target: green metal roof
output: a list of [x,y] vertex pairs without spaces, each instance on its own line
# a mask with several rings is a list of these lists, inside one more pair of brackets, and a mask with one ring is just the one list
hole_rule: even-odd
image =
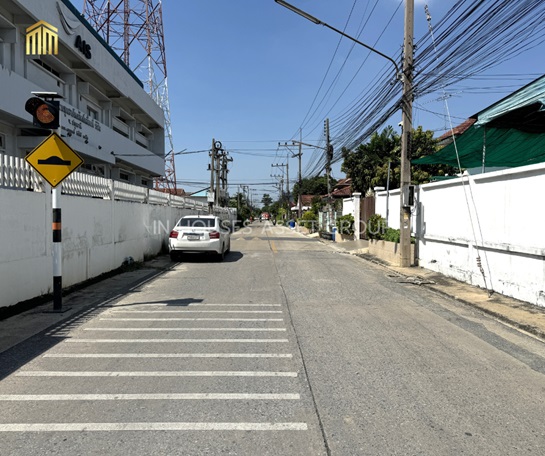
[[[463,168],[490,167],[514,167],[545,162],[545,76],[543,76],[475,115],[476,122],[455,140],[433,155],[412,160],[412,164],[446,164]],[[459,163],[457,156],[458,151]]]
[[[514,167],[545,162],[545,134],[526,132],[512,128],[506,128],[480,127],[472,126],[454,142],[446,146],[435,154],[411,161],[415,164],[448,164],[456,167],[460,164],[461,168],[472,168],[484,166],[489,167]],[[460,162],[459,164],[456,154],[457,148]]]

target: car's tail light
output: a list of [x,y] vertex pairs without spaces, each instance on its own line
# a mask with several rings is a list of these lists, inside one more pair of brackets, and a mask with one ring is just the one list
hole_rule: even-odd
[[174,230],[173,229],[170,233],[169,237],[172,238],[178,238],[178,231]]
[[209,234],[210,239],[219,239],[220,237],[220,233],[216,231],[211,231]]

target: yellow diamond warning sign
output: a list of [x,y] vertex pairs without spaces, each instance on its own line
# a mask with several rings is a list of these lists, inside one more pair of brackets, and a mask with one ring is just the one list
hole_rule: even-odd
[[26,156],[25,160],[53,187],[58,186],[62,181],[82,164],[83,160],[57,133],[54,132]]

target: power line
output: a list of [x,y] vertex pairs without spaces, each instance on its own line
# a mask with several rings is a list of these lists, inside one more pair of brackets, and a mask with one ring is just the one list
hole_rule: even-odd
[[[419,99],[434,92],[443,87],[454,86],[464,80],[475,78],[496,66],[524,52],[537,46],[545,41],[545,2],[534,0],[522,2],[514,2],[507,0],[492,0],[485,2],[476,2],[468,0],[458,0],[443,17],[436,27],[437,32],[436,41],[438,52],[442,59],[436,62],[428,35],[416,41],[417,52],[414,63],[413,97]],[[350,150],[365,142],[370,136],[387,122],[400,108],[401,95],[398,87],[392,87],[388,75],[383,73],[383,79],[350,106],[332,124],[334,133],[333,142],[336,149],[333,162],[341,161],[343,148]],[[322,157],[308,172],[314,173],[322,169],[325,163]],[[498,90],[497,86],[490,85],[488,90]]]

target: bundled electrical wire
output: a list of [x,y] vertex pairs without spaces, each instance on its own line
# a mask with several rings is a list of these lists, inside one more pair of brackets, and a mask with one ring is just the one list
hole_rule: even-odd
[[[522,53],[539,45],[545,41],[545,3],[541,0],[458,0],[440,20],[434,24],[435,48],[430,35],[426,34],[415,42],[416,50],[413,65],[413,100],[476,76]],[[342,149],[352,150],[369,139],[372,134],[383,126],[400,109],[402,94],[401,84],[392,81],[392,69],[386,66],[384,71],[378,75],[365,93],[350,106],[336,119],[331,122],[335,152],[333,162],[342,160]],[[305,175],[317,175],[325,168],[325,157],[323,156],[307,167]],[[393,60],[401,61],[401,54]]]

